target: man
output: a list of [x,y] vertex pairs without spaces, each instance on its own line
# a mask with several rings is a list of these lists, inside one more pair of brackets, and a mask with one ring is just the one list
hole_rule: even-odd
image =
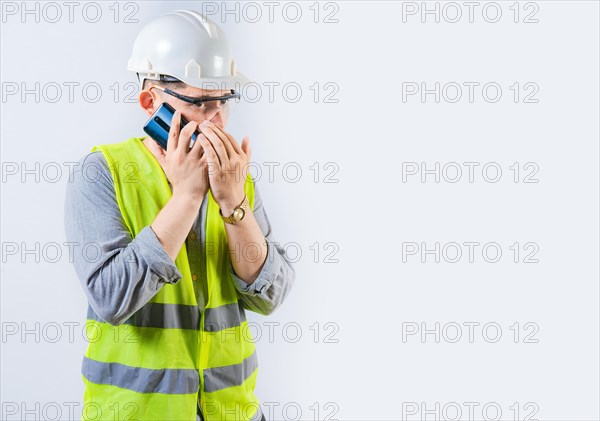
[[[96,146],[83,157],[72,173],[65,200],[65,226],[67,239],[93,252],[76,253],[74,266],[88,299],[87,332],[90,339],[81,369],[85,388],[82,419],[198,420],[265,420],[254,392],[258,365],[255,347],[246,322],[245,309],[267,315],[280,306],[292,287],[295,273],[283,249],[276,243],[259,192],[248,171],[251,153],[247,136],[240,145],[225,129],[236,87],[248,80],[236,70],[225,35],[219,27],[197,12],[181,10],[167,14],[147,24],[136,37],[128,69],[137,73],[140,84],[139,104],[149,117],[165,101],[175,109],[166,151],[149,137]],[[181,128],[181,115],[190,123]]]

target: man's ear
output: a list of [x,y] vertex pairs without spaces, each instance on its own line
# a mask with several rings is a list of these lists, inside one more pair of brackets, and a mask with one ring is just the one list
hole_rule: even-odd
[[161,102],[156,92],[151,90],[145,89],[139,93],[138,101],[141,107],[146,113],[149,116],[153,114],[159,106],[160,106]]

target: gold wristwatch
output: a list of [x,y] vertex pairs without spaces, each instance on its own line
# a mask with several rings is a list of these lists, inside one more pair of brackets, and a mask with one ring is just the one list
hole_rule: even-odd
[[219,212],[224,222],[231,224],[235,224],[243,219],[245,215],[250,209],[249,203],[246,195],[242,202],[234,208],[233,212],[228,216],[223,216],[220,208]]

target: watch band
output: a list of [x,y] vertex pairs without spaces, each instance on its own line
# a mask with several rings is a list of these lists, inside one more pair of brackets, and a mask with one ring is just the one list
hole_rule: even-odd
[[249,203],[246,194],[241,203],[234,208],[232,213],[228,216],[223,216],[219,208],[219,212],[222,218],[225,223],[234,224],[242,220],[245,216],[245,215],[250,209]]

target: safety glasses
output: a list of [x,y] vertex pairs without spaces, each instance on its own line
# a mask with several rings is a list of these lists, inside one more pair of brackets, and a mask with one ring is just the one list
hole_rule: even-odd
[[162,91],[167,94],[179,99],[185,102],[201,107],[206,103],[213,101],[219,101],[221,105],[227,104],[229,100],[234,99],[240,99],[240,94],[233,89],[230,90],[230,94],[225,95],[216,97],[209,96],[199,97],[191,97],[180,94],[170,89],[161,87],[157,85],[153,85],[149,88],[156,88]]
[[197,118],[200,120],[212,120],[219,112],[223,119],[229,118],[236,102],[232,99],[238,99],[241,97],[239,93],[232,89],[230,90],[230,94],[216,97],[211,96],[195,97],[186,96],[167,88],[156,85],[152,85],[149,89],[156,88],[167,94],[172,96],[194,106],[193,112],[198,113]]

